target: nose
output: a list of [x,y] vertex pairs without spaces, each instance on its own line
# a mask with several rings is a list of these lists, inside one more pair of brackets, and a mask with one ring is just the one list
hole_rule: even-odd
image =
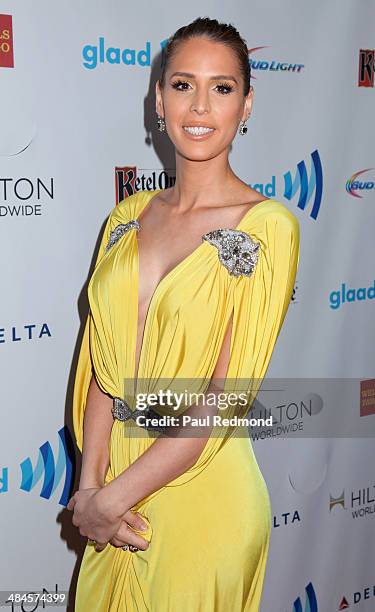
[[203,89],[197,88],[190,110],[198,113],[200,115],[209,112],[210,109],[208,92]]

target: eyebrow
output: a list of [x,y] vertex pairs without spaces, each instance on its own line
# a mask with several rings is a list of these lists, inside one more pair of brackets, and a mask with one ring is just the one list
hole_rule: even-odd
[[[237,80],[234,76],[230,75],[226,75],[220,74],[222,75],[214,75],[210,77],[210,80],[231,80],[238,84]],[[174,72],[171,76],[171,78],[175,76],[183,76],[189,78],[195,78],[195,75],[191,73],[183,72]]]

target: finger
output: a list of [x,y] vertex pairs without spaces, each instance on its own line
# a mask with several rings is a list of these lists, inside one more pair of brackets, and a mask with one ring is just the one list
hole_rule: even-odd
[[[147,531],[148,529],[148,525],[140,513],[131,511],[129,509],[122,518],[126,521],[126,523],[129,525],[134,529],[136,529],[142,531]],[[145,529],[142,528],[145,527]]]
[[121,547],[129,543],[125,541],[114,536],[110,541],[111,544],[116,547]]
[[67,505],[67,509],[71,511],[72,510],[73,510],[75,503],[74,495],[69,501]]
[[144,551],[148,550],[149,544],[149,543],[143,540],[143,544],[139,543],[139,542],[135,544],[134,541],[131,541],[131,538],[126,538],[126,541],[122,539],[120,539],[115,536],[109,542],[115,547],[119,548],[124,546],[125,545],[134,546],[138,549]]
[[149,546],[149,542],[147,540],[133,532],[131,528],[128,527],[126,523],[123,522],[118,530],[112,539],[116,538],[116,541],[118,541],[122,544],[119,545],[130,544],[137,547],[142,550],[146,550]]

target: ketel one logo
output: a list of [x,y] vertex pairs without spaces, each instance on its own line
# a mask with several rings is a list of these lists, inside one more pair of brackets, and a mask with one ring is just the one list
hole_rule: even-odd
[[337,505],[341,505],[345,510],[345,490],[343,490],[342,494],[338,497],[337,498],[333,497],[330,493],[330,497],[329,510],[332,511],[332,508]]
[[65,478],[59,504],[66,506],[70,498],[74,479],[74,473],[72,457],[74,457],[72,440],[68,428],[65,426],[58,431],[59,438],[59,445],[57,462],[55,462],[53,451],[49,441],[45,442],[39,449],[39,453],[35,469],[33,469],[32,463],[30,458],[26,458],[20,465],[22,474],[22,481],[19,489],[30,492],[43,476],[43,481],[40,496],[46,499],[50,499],[65,474]]
[[293,607],[293,612],[318,612],[318,607],[316,595],[311,581],[305,588],[305,594],[306,592],[305,601],[305,605],[303,609],[300,597],[295,600]]
[[375,56],[375,49],[360,49],[359,54],[358,87],[374,87]]
[[298,208],[304,210],[313,197],[313,202],[310,215],[316,221],[321,203],[323,186],[323,175],[322,166],[319,154],[317,150],[311,153],[311,167],[310,177],[309,179],[305,163],[302,159],[297,165],[297,170],[293,179],[290,171],[284,174],[284,197],[290,200],[298,193],[298,200],[297,204]]

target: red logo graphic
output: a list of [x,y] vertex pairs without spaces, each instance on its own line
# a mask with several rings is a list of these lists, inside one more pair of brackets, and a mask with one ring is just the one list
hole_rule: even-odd
[[340,604],[339,608],[340,612],[341,610],[345,610],[349,608],[349,605],[347,600],[344,596]]
[[375,413],[375,379],[370,379],[368,380],[362,380],[360,383],[360,416],[367,416]]
[[0,67],[14,68],[13,40],[12,16],[8,15],[0,14]]
[[121,167],[115,166],[115,178],[116,200],[116,205],[125,198],[130,196],[134,194],[139,188],[137,185],[137,166],[125,166]]
[[374,87],[374,70],[375,50],[361,49],[359,52],[359,62],[358,87]]

